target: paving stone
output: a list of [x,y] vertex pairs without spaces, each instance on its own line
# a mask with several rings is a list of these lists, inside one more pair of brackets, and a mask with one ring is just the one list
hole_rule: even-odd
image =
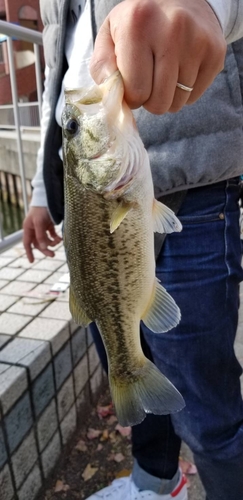
[[32,250],[35,261],[37,259],[39,260],[44,259],[47,257],[44,254],[37,249],[34,249]]
[[49,277],[43,282],[51,285],[52,285],[59,281],[59,280],[63,275],[63,273],[61,273],[57,271],[55,272],[54,273],[49,275]]
[[[87,407],[90,403],[90,392],[88,387],[88,391],[84,390],[79,394],[76,400],[76,406],[78,417],[79,424],[81,420],[82,422],[82,414],[85,413],[87,414]],[[87,391],[87,395],[86,393]]]
[[23,329],[19,335],[19,337],[31,338],[32,339],[44,340],[51,343],[53,354],[57,353],[65,342],[69,339],[69,333],[68,322],[63,320],[55,319],[48,319],[39,317],[34,319],[30,325]]
[[14,496],[14,492],[12,483],[11,478],[9,467],[7,464],[0,472],[0,485],[1,499],[4,500],[13,500]]
[[11,262],[10,267],[18,268],[22,268],[23,270],[30,269],[34,266],[34,263],[30,263],[27,257],[21,257]]
[[34,407],[36,416],[38,416],[48,405],[53,397],[55,392],[54,388],[53,371],[52,366],[50,363],[45,369],[35,380],[32,387],[32,391]]
[[3,431],[1,423],[0,424],[0,470],[2,469],[5,464],[7,460],[7,454],[4,440]]
[[16,259],[20,257],[25,254],[25,251],[23,247],[21,248],[19,248],[15,246],[12,247],[4,252],[3,253],[2,255],[5,257],[12,257]]
[[71,319],[71,314],[69,308],[69,304],[65,302],[60,303],[56,301],[52,303],[40,314],[40,317],[51,318],[56,319],[60,319],[68,321],[72,320]]
[[17,450],[12,456],[11,458],[17,489],[21,485],[26,478],[30,470],[31,470],[37,459],[37,448],[33,431],[31,431],[21,444]]
[[60,267],[59,272],[61,272],[63,274],[69,273],[69,269],[67,263],[66,263],[61,266],[63,267]]
[[15,335],[21,330],[33,319],[31,316],[23,316],[19,314],[12,314],[8,312],[6,312],[1,314],[0,319],[0,334],[4,334]]
[[90,381],[91,391],[93,395],[96,395],[97,392],[100,388],[102,384],[103,380],[103,371],[101,365],[96,369],[96,370],[90,379]]
[[0,335],[0,350],[4,348],[3,347],[12,339],[12,336],[1,334]]
[[0,289],[1,289],[7,285],[8,283],[9,285],[9,280],[6,280],[0,279]]
[[49,259],[45,259],[41,260],[37,263],[34,265],[34,269],[37,270],[45,270],[54,272],[55,271],[62,266],[63,266],[63,261],[60,260],[60,261],[55,258],[51,258]]
[[15,301],[16,303],[17,298],[16,296],[4,295],[6,294],[0,293],[0,312],[2,312],[8,309]]
[[35,294],[35,296],[39,296],[40,297],[41,295],[48,294],[50,291],[51,285],[49,284],[44,283],[36,286],[32,289],[33,294]]
[[93,373],[99,364],[100,363],[100,359],[96,349],[96,347],[94,343],[88,350],[89,364],[90,374],[94,374]]
[[11,364],[20,364],[25,367],[29,369],[31,378],[33,381],[36,377],[45,367],[51,360],[51,355],[49,343],[38,340],[21,338],[17,337],[3,349],[0,353],[0,362],[5,362]]
[[36,496],[42,485],[41,475],[40,470],[38,465],[36,464],[35,466],[22,486],[18,492],[18,500],[33,500]]
[[10,409],[20,397],[26,390],[28,385],[27,380],[27,376],[26,369],[16,366],[9,365],[4,363],[0,363],[0,399],[2,407],[3,413],[7,413]]
[[59,421],[61,422],[74,402],[74,388],[73,383],[74,385],[72,374],[66,381],[63,385],[61,389],[58,393],[57,399],[58,401],[58,413]]
[[87,345],[89,346],[94,342],[92,334],[89,327],[84,330],[86,330],[87,338]]
[[67,378],[70,374],[72,370],[72,366],[71,353],[70,342],[68,342],[55,357],[54,360],[55,377],[57,390],[58,389],[59,389],[63,383]]
[[61,249],[61,248],[55,252],[55,257],[58,261],[59,260],[66,262],[66,254],[64,250],[65,249]]
[[75,366],[85,353],[87,349],[86,338],[86,333],[84,328],[80,327],[78,329],[73,335],[71,339],[72,354],[73,358],[73,362],[74,366]]
[[64,419],[61,424],[61,430],[63,442],[64,446],[66,444],[73,434],[76,428],[77,422],[77,414],[75,404],[68,413]]
[[30,430],[33,424],[31,408],[29,393],[25,393],[6,416],[5,419],[5,424],[8,442],[11,453],[15,450],[22,441],[24,437]]
[[[17,279],[21,281],[30,282],[37,283],[35,284],[41,283],[48,278],[49,275],[50,277],[51,272],[42,270],[29,269],[23,273]],[[1,273],[1,269],[0,271]]]
[[32,283],[19,281],[15,281],[9,283],[4,287],[1,289],[1,293],[18,296],[23,296],[27,294],[34,286],[34,284]]
[[57,297],[57,301],[62,301],[69,302],[69,288],[64,292],[59,293],[59,295]]
[[80,327],[80,325],[79,325],[71,318],[69,322],[70,332],[72,336]]
[[4,279],[7,280],[12,281],[16,279],[23,273],[23,269],[18,269],[7,267],[0,269],[0,279]]
[[45,478],[47,478],[52,470],[55,466],[60,456],[61,452],[61,444],[59,432],[56,432],[52,439],[46,448],[41,455],[41,457],[43,468]]
[[0,268],[2,268],[8,266],[14,259],[15,258],[8,256],[10,257],[5,256],[1,254],[0,259]]
[[57,429],[58,423],[56,403],[53,398],[50,403],[44,411],[40,417],[37,423],[37,432],[40,451],[42,451],[47,445]]
[[[8,312],[11,313],[26,315],[33,316],[37,316],[43,309],[47,307],[47,303],[39,299],[30,297],[24,297],[16,302],[13,306],[8,309]],[[18,297],[15,297],[15,302],[17,298]],[[0,302],[1,300],[1,295],[0,297]]]
[[85,355],[78,364],[75,368],[74,371],[75,391],[77,396],[80,394],[87,382],[89,377],[88,366],[88,360],[87,355]]

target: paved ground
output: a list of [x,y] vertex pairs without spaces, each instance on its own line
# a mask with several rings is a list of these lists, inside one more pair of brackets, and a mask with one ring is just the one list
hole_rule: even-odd
[[[131,445],[126,438],[122,438],[115,430],[116,423],[112,426],[105,420],[100,421],[95,410],[91,414],[86,427],[77,432],[70,450],[66,454],[61,464],[53,477],[49,486],[38,500],[68,500],[83,499],[106,485],[121,473],[121,476],[130,471],[132,466]],[[188,476],[189,483],[188,496],[188,500],[205,500],[205,493],[199,478],[198,474]],[[239,324],[235,346],[237,357],[243,366],[243,305],[241,306],[239,320]],[[107,433],[106,439],[100,438],[91,442],[87,438],[87,430],[91,427],[97,429],[101,429],[101,436]],[[184,443],[181,450],[181,459],[193,462],[192,453]],[[83,479],[83,471],[86,470],[87,464],[96,468],[97,472],[87,481]],[[106,395],[101,396],[100,404],[107,404],[110,400],[109,390],[106,390]],[[77,447],[77,443],[83,443],[83,439],[85,442],[86,449],[85,453],[78,454]],[[64,485],[64,491],[58,492],[55,491],[58,480]],[[123,460],[117,463],[111,458],[118,453],[123,456]],[[243,304],[243,286],[242,284],[241,293]],[[106,399],[102,403],[102,397]]]

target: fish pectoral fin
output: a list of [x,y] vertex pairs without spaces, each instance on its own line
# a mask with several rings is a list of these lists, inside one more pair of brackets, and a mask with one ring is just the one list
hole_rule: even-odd
[[131,381],[126,382],[125,376],[121,382],[110,374],[109,379],[112,397],[115,407],[118,420],[121,426],[132,426],[141,423],[144,419],[147,413],[162,415],[178,412],[185,406],[185,402],[182,396],[174,386],[158,369],[152,362],[146,359],[143,367],[136,371],[136,377]]
[[153,213],[154,231],[162,234],[166,233],[167,234],[174,232],[179,232],[182,230],[182,226],[179,220],[171,209],[154,198],[153,207]]
[[121,201],[113,212],[110,223],[110,232],[111,234],[117,229],[128,213],[133,207],[133,204]]
[[167,331],[177,326],[181,318],[180,310],[174,300],[156,278],[155,281],[152,296],[149,304],[146,310],[141,319],[148,328],[152,331],[156,333],[162,333]]
[[75,295],[71,286],[70,288],[69,305],[71,314],[75,322],[79,325],[84,326],[88,326],[92,321],[77,303]]

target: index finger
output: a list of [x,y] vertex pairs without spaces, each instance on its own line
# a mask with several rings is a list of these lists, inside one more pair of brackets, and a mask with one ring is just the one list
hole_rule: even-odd
[[23,237],[23,243],[26,253],[28,259],[30,263],[33,263],[34,261],[34,257],[32,249],[33,235],[32,231],[26,229],[24,232]]

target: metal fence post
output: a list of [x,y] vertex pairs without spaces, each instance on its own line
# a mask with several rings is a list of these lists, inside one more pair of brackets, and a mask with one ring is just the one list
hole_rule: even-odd
[[18,153],[20,170],[22,190],[23,194],[23,199],[25,214],[27,213],[28,209],[27,190],[26,192],[25,175],[24,162],[22,144],[21,134],[20,127],[19,110],[18,105],[18,95],[16,79],[15,69],[12,38],[8,37],[7,39],[8,55],[9,63],[10,77],[12,96],[13,103],[14,109],[14,117],[16,129],[17,141]]

